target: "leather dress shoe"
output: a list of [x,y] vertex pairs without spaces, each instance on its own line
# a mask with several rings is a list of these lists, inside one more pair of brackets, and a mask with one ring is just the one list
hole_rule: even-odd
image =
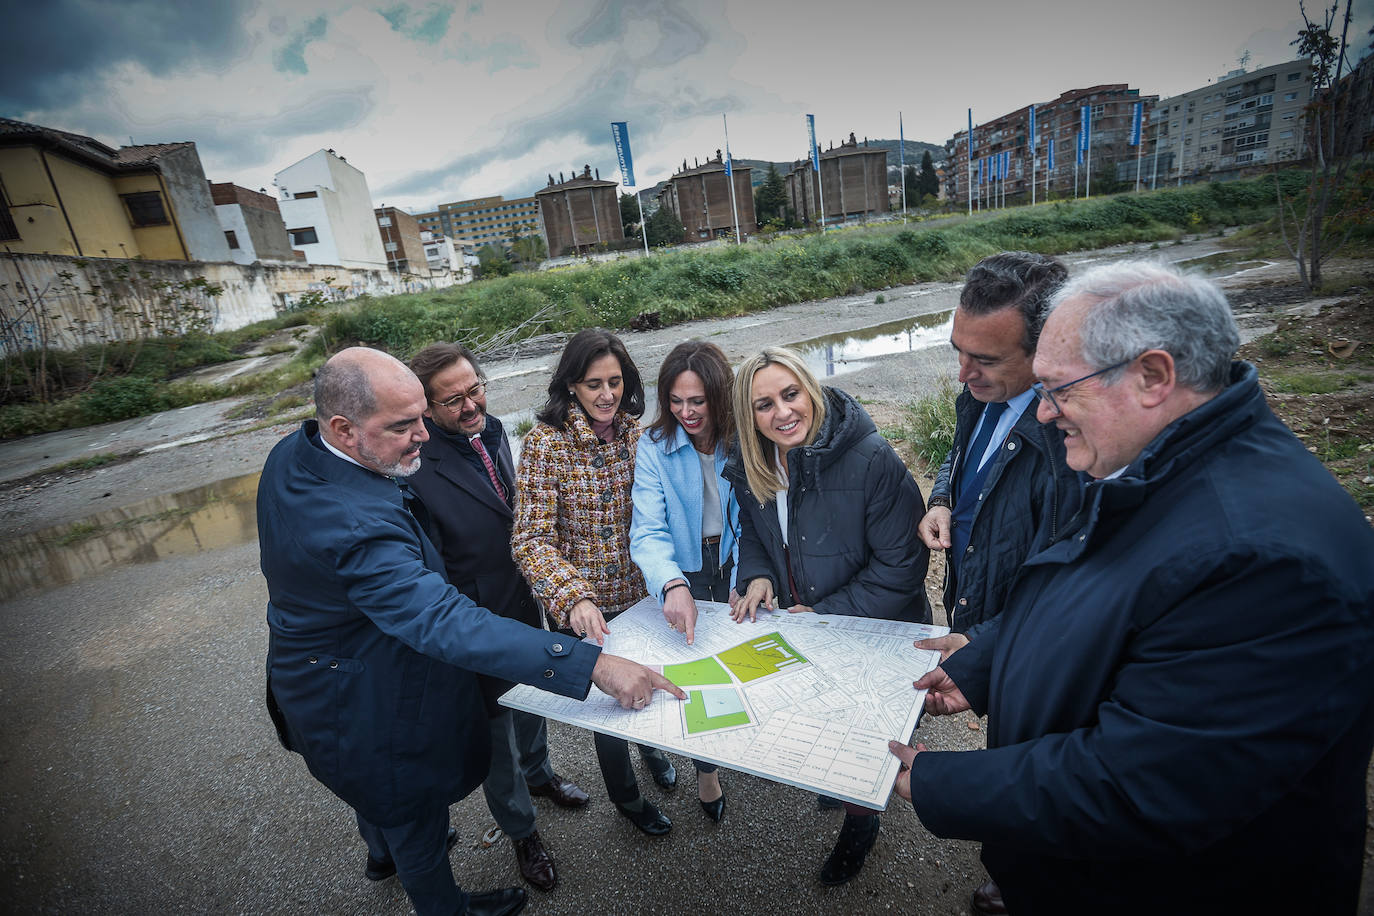
[[522,877],[529,883],[542,891],[551,891],[556,885],[558,880],[552,857],[545,848],[538,832],[534,831],[526,838],[512,840],[515,849],[518,866]]
[[[394,861],[389,860],[382,862],[375,859],[369,854],[366,861],[365,876],[370,881],[381,881],[387,879],[396,874],[396,869]],[[450,827],[446,839],[446,851],[451,850],[456,844],[458,837],[456,828]]]
[[1003,916],[1008,913],[1000,888],[995,881],[990,879],[972,893],[971,906],[973,912],[982,916]]
[[511,887],[468,896],[469,898],[466,913],[470,916],[513,916],[523,910],[527,900],[527,894],[523,888]]
[[879,830],[879,816],[858,816],[847,814],[834,848],[821,869],[819,877],[823,885],[836,886],[847,882],[856,876],[862,868],[867,855],[875,843]]
[[711,820],[718,823],[722,820],[725,808],[725,795],[723,789],[720,797],[712,801],[703,801],[699,799],[699,803],[702,809]]
[[540,785],[529,785],[528,790],[530,795],[534,797],[544,797],[552,799],[556,805],[566,808],[578,808],[586,805],[589,800],[589,795],[577,785],[564,779],[555,773],[549,781]]
[[652,772],[653,779],[659,786],[665,790],[670,790],[675,788],[677,784],[677,772],[674,766],[669,762],[666,769],[656,770]]
[[632,822],[639,829],[646,834],[652,836],[661,836],[666,834],[671,830],[672,824],[669,818],[663,814],[652,804],[646,800],[642,800],[642,806],[638,812],[616,803],[616,807],[618,811]]

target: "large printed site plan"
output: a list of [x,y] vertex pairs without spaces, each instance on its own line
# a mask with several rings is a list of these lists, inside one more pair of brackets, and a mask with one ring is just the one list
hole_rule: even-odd
[[626,710],[595,687],[582,703],[526,686],[517,686],[500,699],[505,705],[875,808],[884,808],[898,769],[898,760],[887,751],[887,740],[909,740],[924,696],[912,689],[912,682],[938,663],[938,653],[915,649],[912,640],[946,634],[946,628],[867,618],[761,612],[756,622],[733,623],[725,605],[700,601],[694,646],[666,624],[656,601],[648,597],[611,621],[605,650],[659,669],[688,695],[685,703],[659,690],[647,710]]

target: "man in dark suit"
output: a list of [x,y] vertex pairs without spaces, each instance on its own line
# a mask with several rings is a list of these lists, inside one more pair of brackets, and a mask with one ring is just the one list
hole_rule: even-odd
[[1216,285],[1149,262],[1107,264],[1068,281],[1056,297],[1034,358],[1039,417],[1064,431],[1067,462],[1085,475],[1084,507],[1058,539],[1030,554],[1003,610],[917,684],[929,713],[988,712],[988,750],[957,753],[891,748],[911,768],[895,784],[936,836],[982,840],[984,861],[1013,914],[1353,913],[1357,908],[1366,830],[1366,777],[1374,736],[1374,533],[1349,495],[1270,411],[1253,365],[1231,360],[1240,339],[1229,305]]
[[[428,403],[424,422],[430,438],[421,448],[421,468],[406,481],[419,500],[418,515],[443,558],[449,581],[471,600],[496,614],[540,628],[542,613],[512,557],[510,543],[516,480],[510,447],[499,419],[487,414],[486,382],[475,355],[458,343],[436,343],[420,350],[408,364],[424,387]],[[589,795],[554,772],[548,754],[546,719],[526,712],[506,709],[491,703],[491,766],[483,787],[489,809],[504,833],[512,839],[521,876],[537,888],[551,891],[558,881],[554,863],[537,830],[531,794],[547,796],[563,807],[582,807]]]
[[[1012,250],[985,258],[969,271],[953,320],[950,342],[957,354],[963,391],[957,399],[955,442],[939,470],[918,532],[929,549],[946,551],[944,605],[952,632],[959,635],[1000,613],[1012,583],[1039,533],[1052,539],[1076,511],[1080,487],[1076,473],[1064,463],[1063,434],[1051,423],[1041,423],[1036,416],[1032,363],[1049,299],[1068,276],[1065,265],[1054,257]],[[1007,913],[997,885],[989,880],[972,892],[972,910],[981,916]],[[941,641],[948,645],[963,645],[965,637],[953,636]]]
[[429,438],[422,419],[426,404],[423,387],[404,364],[377,350],[350,348],[331,358],[316,374],[316,417],[271,450],[259,484],[257,512],[262,568],[268,584],[267,703],[284,746],[302,754],[313,776],[355,809],[360,833],[368,846],[368,870],[379,877],[396,872],[419,914],[514,914],[524,907],[525,892],[517,887],[468,896],[455,883],[447,857],[448,807],[480,784],[487,772],[489,732],[477,671],[571,696],[584,697],[593,682],[628,708],[646,706],[653,688],[683,694],[647,668],[571,640],[493,615],[447,584],[442,559],[408,509],[395,479],[418,470],[420,446]]

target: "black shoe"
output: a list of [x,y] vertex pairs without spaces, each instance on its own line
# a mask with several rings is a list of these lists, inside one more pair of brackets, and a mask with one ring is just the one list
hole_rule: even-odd
[[669,818],[663,814],[652,804],[642,798],[642,807],[637,811],[628,808],[617,803],[616,808],[623,815],[632,821],[636,827],[646,834],[652,836],[660,836],[665,835],[671,830],[672,824]]
[[821,869],[819,877],[823,885],[832,886],[843,884],[855,877],[861,870],[867,855],[875,843],[879,830],[879,816],[858,816],[847,814],[834,848]]
[[523,910],[527,901],[527,894],[523,888],[510,887],[507,888],[470,895],[466,911],[469,916],[513,916]]
[[723,789],[720,797],[712,801],[703,801],[699,799],[699,803],[702,809],[711,820],[718,823],[722,820],[725,808],[725,795]]
[[[383,862],[376,860],[369,854],[366,861],[365,876],[370,881],[381,881],[389,878],[396,874],[396,868],[394,862],[390,860]],[[451,850],[456,844],[458,837],[456,828],[450,827],[446,839],[446,851]]]
[[665,770],[653,772],[653,779],[664,790],[673,790],[677,784],[677,773],[675,768],[670,762],[668,766]]
[[818,810],[824,811],[827,810],[838,810],[843,808],[843,802],[830,796],[818,795],[817,802]]

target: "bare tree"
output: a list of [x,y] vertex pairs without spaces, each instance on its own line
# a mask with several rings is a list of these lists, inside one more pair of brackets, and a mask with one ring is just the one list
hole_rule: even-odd
[[1358,173],[1365,163],[1363,123],[1368,120],[1369,94],[1352,92],[1341,82],[1346,61],[1347,36],[1351,18],[1351,0],[1347,0],[1338,38],[1334,32],[1340,1],[1336,0],[1317,23],[1310,19],[1301,0],[1299,6],[1305,26],[1291,44],[1312,63],[1313,98],[1305,110],[1305,138],[1308,174],[1305,188],[1286,192],[1275,163],[1275,186],[1279,209],[1278,221],[1285,245],[1296,263],[1300,279],[1309,290],[1321,287],[1323,264],[1343,246],[1357,226],[1368,217],[1374,198],[1368,178]]

